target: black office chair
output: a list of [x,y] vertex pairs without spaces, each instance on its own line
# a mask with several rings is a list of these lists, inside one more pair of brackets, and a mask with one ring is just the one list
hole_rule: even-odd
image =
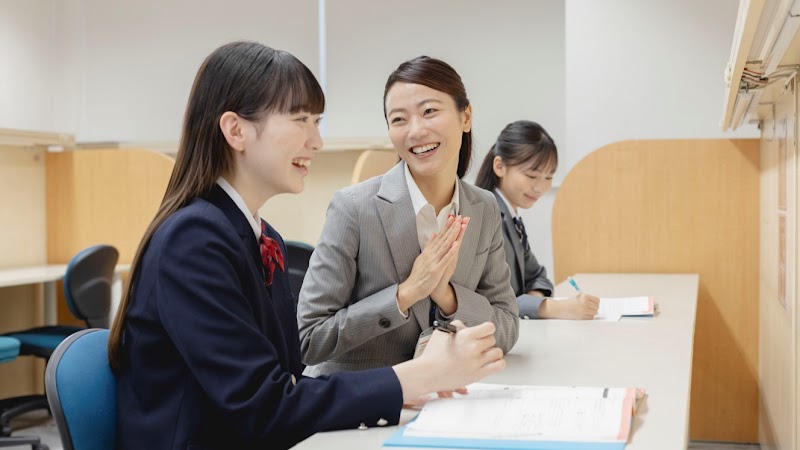
[[[64,292],[67,305],[74,316],[84,321],[89,328],[108,328],[111,303],[111,291],[115,267],[118,259],[118,252],[114,247],[107,245],[96,245],[83,250],[73,257],[66,270],[64,281]],[[20,356],[27,355],[48,359],[59,344],[72,334],[85,329],[84,327],[64,326],[46,326],[15,332],[5,334],[21,341]],[[41,409],[49,410],[49,406],[45,395],[30,395],[0,400],[0,435],[7,436],[11,432],[10,422],[13,418],[30,411]]]
[[307,243],[296,241],[285,241],[287,252],[288,274],[290,282],[291,290],[296,302],[298,301],[301,288],[304,277],[309,265],[310,258],[315,248]]

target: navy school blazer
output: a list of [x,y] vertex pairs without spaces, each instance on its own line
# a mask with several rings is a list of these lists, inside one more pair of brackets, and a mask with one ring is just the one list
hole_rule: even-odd
[[[397,424],[402,404],[400,383],[391,368],[336,374],[315,378],[302,377],[295,303],[286,273],[277,269],[272,286],[265,286],[259,249],[251,227],[236,203],[217,185],[208,194],[191,202],[168,218],[153,235],[140,264],[126,318],[117,393],[118,427],[118,449],[210,449],[288,448],[318,431],[373,426],[381,419]],[[286,256],[283,239],[267,224],[267,235],[277,240]]]

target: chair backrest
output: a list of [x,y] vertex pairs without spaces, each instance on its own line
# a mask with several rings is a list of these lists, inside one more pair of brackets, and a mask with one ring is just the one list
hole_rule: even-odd
[[45,385],[48,402],[59,432],[64,450],[114,450],[116,443],[116,380],[108,363],[107,350],[109,331],[105,329],[86,329],[71,335],[58,346],[48,362],[45,375]]
[[12,337],[0,336],[0,363],[4,362],[8,362],[13,360],[19,355],[20,345],[20,341]]
[[307,243],[296,241],[284,241],[287,249],[288,273],[292,293],[296,302],[299,298],[299,295],[304,277],[309,265],[310,258],[315,248]]
[[96,245],[83,250],[73,257],[68,265],[64,279],[64,289],[66,301],[72,314],[76,317],[85,321],[88,327],[109,328],[109,313],[111,306],[112,286],[115,267],[118,260],[119,253],[114,247],[107,245]]

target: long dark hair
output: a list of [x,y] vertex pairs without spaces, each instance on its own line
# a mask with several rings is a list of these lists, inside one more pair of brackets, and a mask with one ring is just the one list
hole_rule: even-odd
[[490,191],[495,189],[499,184],[499,177],[495,174],[493,166],[495,157],[499,156],[506,166],[526,165],[533,170],[541,170],[551,167],[555,170],[558,163],[557,147],[551,137],[542,126],[535,122],[524,120],[520,120],[508,124],[501,132],[496,141],[487,154],[479,170],[475,185]]
[[271,113],[294,113],[302,111],[317,114],[324,110],[324,93],[310,70],[290,53],[279,51],[255,42],[240,41],[224,45],[210,54],[201,65],[195,78],[186,109],[179,147],[174,167],[159,210],[145,232],[132,263],[129,281],[110,332],[108,347],[109,362],[113,370],[119,370],[121,362],[122,340],[127,311],[136,281],[141,259],[154,233],[165,220],[192,200],[209,192],[219,177],[232,169],[233,155],[220,129],[219,121],[224,112],[231,111],[248,120],[261,122]]
[[[384,108],[384,115],[386,120],[386,96],[391,87],[398,82],[423,85],[435,90],[449,94],[454,101],[459,112],[464,112],[470,104],[464,85],[459,74],[448,64],[441,60],[425,56],[420,56],[403,63],[390,75],[386,83],[383,100]],[[472,152],[472,136],[471,131],[462,133],[462,141],[459,153],[459,161],[456,175],[461,178],[465,175],[470,165]]]

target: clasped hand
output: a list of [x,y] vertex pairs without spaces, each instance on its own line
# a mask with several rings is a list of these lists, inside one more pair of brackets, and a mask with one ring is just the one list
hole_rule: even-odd
[[459,250],[470,217],[450,216],[447,221],[443,230],[431,236],[420,255],[416,258],[409,276],[405,281],[398,286],[398,304],[401,310],[405,312],[415,303],[429,296],[444,310],[453,309],[455,300],[453,291],[449,283],[457,265]]

